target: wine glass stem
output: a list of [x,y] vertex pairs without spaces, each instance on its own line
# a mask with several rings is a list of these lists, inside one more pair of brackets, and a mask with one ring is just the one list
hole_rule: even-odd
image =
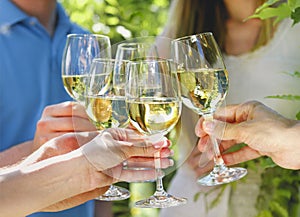
[[156,178],[157,176],[156,181],[156,190],[154,195],[156,196],[160,196],[165,194],[165,190],[164,190],[162,178],[164,175],[163,171],[161,169],[160,154],[159,150],[158,152],[156,152],[154,156],[155,158],[155,164]]
[[[225,164],[220,152],[219,145],[217,139],[212,135],[210,135],[210,139],[213,146],[214,154],[214,164],[215,162],[214,171],[216,173],[221,173],[227,170],[227,166]],[[212,121],[213,120],[213,116],[212,114],[210,115],[205,115],[204,118],[206,120]]]

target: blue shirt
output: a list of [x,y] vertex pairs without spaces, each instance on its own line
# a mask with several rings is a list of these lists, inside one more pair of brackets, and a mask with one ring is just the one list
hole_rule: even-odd
[[[54,35],[51,37],[37,19],[29,16],[16,7],[10,0],[0,0],[0,151],[22,142],[33,139],[36,128],[36,124],[40,117],[45,106],[69,100],[72,100],[67,94],[63,86],[61,76],[61,60],[67,34],[72,33],[82,33],[86,31],[70,21],[60,4],[57,4],[57,26]],[[40,213],[34,214],[31,216],[56,217],[92,217],[94,214],[94,202],[91,201],[82,205],[62,212],[52,213]],[[72,186],[65,186],[66,188]]]

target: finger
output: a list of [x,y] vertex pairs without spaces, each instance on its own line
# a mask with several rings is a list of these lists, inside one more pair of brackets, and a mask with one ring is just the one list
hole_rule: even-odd
[[208,149],[207,148],[210,144],[210,140],[209,135],[207,135],[205,136],[200,138],[198,142],[198,145],[197,146],[200,152],[204,152]]
[[199,163],[201,153],[197,147],[195,147],[192,151],[190,155],[188,157],[187,162],[192,169],[195,169],[193,168],[198,167],[198,161]]
[[266,116],[265,110],[270,110],[265,105],[258,101],[247,101],[247,102],[240,104],[231,105],[224,107],[221,108],[216,111],[214,117],[219,120],[226,122],[233,123],[239,123],[247,120],[251,120],[253,117],[253,113],[257,110],[262,112],[258,112],[255,116],[261,116],[258,114],[262,114],[262,118]]
[[84,106],[83,106],[76,102],[67,101],[62,103],[52,105],[45,107],[42,117],[52,116],[54,117],[71,116],[83,117],[86,118],[87,116]]
[[203,124],[203,129],[210,135],[212,135],[218,139],[227,140],[239,140],[243,130],[245,130],[243,126],[244,125],[243,123],[239,124],[232,124],[216,120],[211,120],[213,121],[204,121]]
[[259,152],[253,149],[248,146],[246,146],[237,151],[222,155],[223,159],[227,166],[228,165],[234,165],[239,163],[248,161],[254,159],[255,159],[262,156]]
[[197,177],[200,177],[205,175],[210,172],[213,168],[214,164],[214,161],[210,160],[205,166],[201,167],[199,167],[195,168],[194,172],[196,173]]
[[169,144],[170,144],[169,140],[168,140],[166,145],[165,141],[154,144],[150,143],[146,141],[138,142],[132,142],[120,141],[119,144],[120,144],[122,148],[122,152],[124,153],[125,159],[132,157],[142,156],[145,157],[153,157],[155,153],[160,152],[160,156],[165,156],[163,157],[171,156],[173,155],[174,151],[168,148],[165,148],[165,146],[170,146]]
[[52,117],[50,118],[46,118],[42,119],[37,123],[37,127],[40,131],[57,132],[67,132],[82,131],[80,132],[87,131],[95,131],[95,127],[89,120],[89,119],[78,117],[58,117],[54,118]]
[[137,170],[129,170],[123,169],[125,170],[122,170],[121,174],[118,180],[114,181],[116,182],[120,181],[131,182],[140,182],[152,180],[156,179],[156,173],[155,169]]
[[204,120],[205,119],[201,117],[198,121],[195,128],[195,133],[198,137],[202,137],[206,135],[208,134],[203,130],[203,126],[202,125]]
[[235,145],[240,143],[238,142],[237,142],[234,140],[222,140],[220,144],[220,149],[221,147],[222,151],[225,151],[229,149]]
[[[138,157],[134,157],[129,159],[126,161],[126,169],[134,169],[138,170],[147,169],[154,169],[155,167],[155,165],[154,158],[146,158]],[[165,169],[174,165],[174,161],[172,159],[166,158],[161,158],[160,161],[160,165],[162,169]]]

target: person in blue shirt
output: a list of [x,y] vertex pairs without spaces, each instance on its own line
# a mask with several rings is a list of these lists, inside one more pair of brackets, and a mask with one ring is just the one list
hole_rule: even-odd
[[[33,140],[36,129],[36,125],[41,116],[45,106],[71,100],[64,89],[61,78],[61,60],[67,34],[72,33],[88,33],[88,31],[71,22],[61,5],[54,0],[0,0],[0,98],[0,151],[17,150],[20,158],[27,156],[34,150],[33,145]],[[82,205],[62,212],[52,213],[41,213],[33,214],[32,217],[90,217],[94,216],[94,201],[90,201]],[[21,159],[13,159],[17,161]]]

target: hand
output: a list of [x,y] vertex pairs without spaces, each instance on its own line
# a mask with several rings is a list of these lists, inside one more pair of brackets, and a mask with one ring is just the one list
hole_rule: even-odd
[[[95,132],[77,133],[68,133],[54,139],[50,142],[46,143],[24,161],[22,163],[20,166],[32,164],[55,156],[62,155],[68,153],[77,149],[81,146],[90,141],[100,133],[96,131]],[[100,195],[105,193],[108,190],[109,186],[103,186],[105,187],[98,188],[72,197],[61,201],[54,204],[39,211],[50,212],[55,212],[67,209],[79,205]],[[107,177],[104,173],[102,177]]]
[[[127,170],[122,170],[122,161],[128,159],[133,162],[144,158],[148,160],[153,158],[154,152],[161,151],[162,162],[163,168],[173,164],[166,158],[173,153],[167,148],[170,144],[169,141],[163,141],[153,145],[144,140],[141,135],[131,130],[119,129],[109,129],[101,133],[97,132],[68,133],[53,139],[46,143],[24,161],[22,162],[21,167],[43,161],[58,155],[64,155],[67,159],[68,153],[76,151],[80,152],[88,147],[88,150],[101,155],[92,156],[96,158],[94,159],[88,156],[89,162],[84,164],[90,165],[85,170],[88,175],[85,175],[84,183],[76,182],[81,188],[86,189],[83,193],[67,198],[48,207],[42,209],[42,211],[58,211],[73,207],[85,202],[98,196],[106,191],[109,185],[120,180],[128,181],[139,180],[149,180],[155,178],[155,169],[143,171]],[[106,170],[97,169],[89,163],[91,159],[93,163],[96,161],[98,165],[106,159],[105,156],[110,154],[111,148],[115,148],[117,151],[110,156],[114,159],[109,166],[106,162],[102,165],[107,165]],[[108,148],[108,152],[103,152],[102,146]],[[98,153],[98,148],[101,151]]]
[[230,165],[250,160],[265,155],[269,156],[277,164],[282,167],[292,169],[300,169],[300,151],[298,138],[300,130],[300,125],[299,121],[292,120],[285,118],[261,103],[254,101],[238,105],[234,105],[219,109],[215,115],[215,120],[211,122],[207,122],[202,119],[199,120],[196,127],[196,134],[201,138],[198,144],[198,147],[200,151],[204,149],[208,140],[208,134],[212,134],[219,139],[222,139],[220,146],[222,152],[223,152],[236,144],[244,142],[248,145],[233,153],[224,154],[223,157],[226,164]]
[[155,169],[147,171],[125,170],[119,169],[122,168],[121,163],[126,160],[130,162],[147,162],[152,161],[152,165],[154,165],[154,153],[159,151],[163,168],[170,166],[174,163],[167,158],[174,153],[169,148],[170,144],[169,140],[164,139],[155,143],[151,143],[148,137],[142,135],[134,130],[129,129],[112,128],[105,130],[98,136],[90,142],[81,148],[85,156],[92,165],[99,171],[104,171],[118,181],[121,180],[127,181],[138,180],[147,180],[154,179]]
[[61,135],[68,132],[75,132],[92,131],[96,130],[95,126],[90,122],[83,106],[78,103],[74,102],[64,102],[58,104],[47,106],[44,110],[41,118],[37,124],[33,147],[33,151],[39,148],[43,144],[53,138]]

